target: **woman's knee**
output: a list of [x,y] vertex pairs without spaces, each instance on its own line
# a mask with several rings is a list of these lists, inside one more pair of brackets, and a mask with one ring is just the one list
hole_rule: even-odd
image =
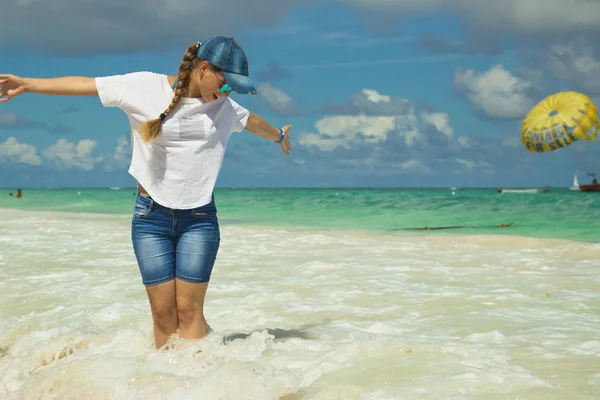
[[177,308],[174,305],[165,303],[161,303],[157,304],[152,304],[152,311],[154,319],[159,323],[169,323],[176,319],[178,314]]
[[191,324],[198,318],[203,318],[203,312],[204,300],[208,284],[209,283],[190,283],[176,278],[176,301],[178,316],[180,324],[186,325]]
[[181,324],[191,324],[194,320],[203,316],[203,309],[202,304],[198,302],[194,302],[192,298],[186,297],[178,297],[177,302],[177,310],[178,318]]

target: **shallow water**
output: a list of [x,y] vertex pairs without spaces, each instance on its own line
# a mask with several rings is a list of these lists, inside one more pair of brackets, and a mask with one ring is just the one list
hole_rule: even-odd
[[[215,198],[221,220],[229,224],[252,226],[257,225],[296,229],[302,227],[309,229],[359,230],[373,232],[403,232],[407,229],[430,227],[462,227],[458,229],[438,231],[438,234],[491,234],[566,239],[600,243],[600,193],[575,192],[563,189],[552,189],[549,193],[531,194],[500,194],[492,189],[464,189],[460,190],[438,189],[216,189]],[[134,189],[26,189],[21,200],[0,193],[0,208],[15,208],[28,210],[131,215],[136,193]],[[509,229],[499,229],[499,224],[512,224]]]
[[0,397],[4,399],[343,399],[596,399],[600,397],[600,318],[599,269],[600,244],[506,236],[420,234],[259,227],[222,224],[222,245],[206,299],[205,314],[214,332],[201,341],[174,340],[175,349],[160,352],[153,348],[151,316],[130,243],[130,216],[0,210]]

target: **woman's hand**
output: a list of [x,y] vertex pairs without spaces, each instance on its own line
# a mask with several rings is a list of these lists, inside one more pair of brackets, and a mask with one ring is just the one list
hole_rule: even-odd
[[[251,113],[246,124],[245,129],[263,138],[277,142],[281,139],[281,134],[280,129],[272,126],[261,117],[255,114]],[[288,134],[292,127],[291,125],[287,125],[281,128],[284,133],[284,138],[279,144],[286,155],[289,155],[291,150],[290,137]]]
[[284,138],[280,145],[285,154],[289,156],[291,148],[290,137],[288,133],[291,130],[292,126],[288,125],[281,128],[283,130],[284,134]]
[[19,95],[25,92],[24,79],[14,75],[8,74],[0,74],[0,102],[6,102]]

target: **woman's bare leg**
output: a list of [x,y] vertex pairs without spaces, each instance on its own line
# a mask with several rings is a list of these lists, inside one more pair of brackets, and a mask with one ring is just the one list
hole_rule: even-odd
[[176,299],[175,279],[167,282],[155,285],[148,285],[146,288],[151,307],[154,326],[154,332],[156,347],[161,348],[168,340],[171,335],[176,332],[178,325],[178,315]]
[[207,326],[203,311],[205,295],[207,290],[208,282],[200,283],[191,283],[177,279],[175,281],[176,293],[177,312],[180,330],[180,337],[189,339],[202,338],[207,335]]

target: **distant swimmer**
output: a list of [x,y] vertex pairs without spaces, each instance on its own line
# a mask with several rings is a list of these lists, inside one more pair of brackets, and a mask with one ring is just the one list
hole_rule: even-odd
[[16,198],[22,198],[22,193],[21,189],[17,189],[16,194]]

